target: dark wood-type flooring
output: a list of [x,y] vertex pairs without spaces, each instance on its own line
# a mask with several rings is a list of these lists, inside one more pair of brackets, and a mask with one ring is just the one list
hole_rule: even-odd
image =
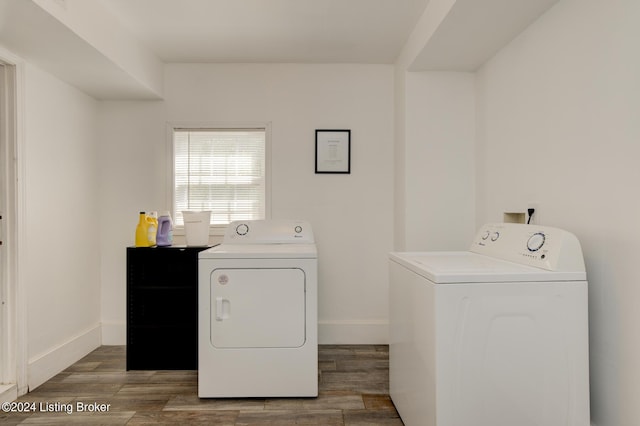
[[[22,413],[0,412],[0,425],[32,424],[47,425],[63,424],[102,425],[131,425],[168,424],[229,425],[403,425],[388,395],[388,345],[320,345],[319,350],[319,396],[315,398],[256,398],[234,399],[199,399],[197,395],[197,371],[125,371],[125,346],[102,346],[31,392],[19,398],[17,403],[29,403],[36,412]],[[89,409],[95,404],[106,404],[101,408],[109,407],[107,412],[77,412],[77,403]],[[69,406],[73,412],[67,415]]]

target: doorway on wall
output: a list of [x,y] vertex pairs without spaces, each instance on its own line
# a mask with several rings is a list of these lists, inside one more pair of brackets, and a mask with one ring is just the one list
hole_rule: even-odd
[[17,204],[16,155],[17,144],[16,133],[16,69],[14,65],[0,61],[0,396],[2,400],[12,399],[17,393],[17,351],[16,314],[17,302],[16,221]]

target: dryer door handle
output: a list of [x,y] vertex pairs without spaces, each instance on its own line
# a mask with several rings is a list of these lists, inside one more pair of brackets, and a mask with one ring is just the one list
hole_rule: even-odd
[[216,312],[215,317],[217,321],[222,321],[226,319],[230,318],[230,300],[220,297],[216,297]]

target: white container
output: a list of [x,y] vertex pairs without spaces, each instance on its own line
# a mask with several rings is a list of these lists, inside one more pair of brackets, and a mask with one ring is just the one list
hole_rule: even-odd
[[182,211],[184,221],[186,245],[189,246],[207,246],[209,241],[209,228],[211,211]]

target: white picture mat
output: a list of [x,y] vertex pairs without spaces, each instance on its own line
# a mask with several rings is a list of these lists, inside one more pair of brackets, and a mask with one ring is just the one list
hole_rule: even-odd
[[350,131],[318,131],[316,143],[316,172],[349,172],[350,164],[349,158],[350,154]]

